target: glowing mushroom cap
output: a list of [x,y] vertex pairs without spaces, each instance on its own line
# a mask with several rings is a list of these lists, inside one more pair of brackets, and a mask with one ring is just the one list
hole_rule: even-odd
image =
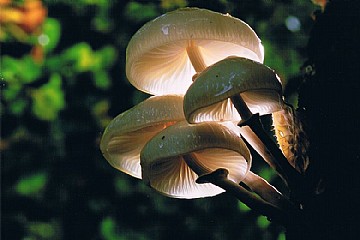
[[107,127],[102,137],[100,147],[103,154],[107,161],[115,168],[128,174],[141,179],[140,155],[140,151],[147,141],[159,132],[168,126],[173,124],[178,121],[183,121],[184,117],[182,109],[183,97],[174,95],[172,96],[155,96],[148,99],[114,118]]
[[[240,183],[245,177],[251,165],[251,156],[248,149],[240,137],[230,129],[214,122],[202,123],[190,125],[184,121],[171,126],[163,130],[149,141],[144,147],[141,153],[141,163],[143,180],[147,182],[151,187],[167,196],[178,198],[196,198],[214,196],[224,191],[220,188],[211,184],[198,184],[195,182],[199,175],[210,173],[219,168],[225,168],[229,170],[229,178],[235,182]],[[193,161],[184,160],[190,157]]]
[[229,57],[220,61],[209,67],[200,74],[189,88],[184,98],[184,111],[186,119],[191,123],[206,121],[237,121],[241,120],[240,116],[229,98],[236,95],[240,95],[252,113],[267,114],[280,110],[283,106],[282,93],[282,88],[280,80],[273,70],[260,63],[245,58],[235,57]]
[[154,95],[177,94],[184,94],[192,82],[191,80],[195,72],[193,64],[190,60],[187,49],[190,45],[195,50],[193,54],[201,62],[206,66],[212,65],[214,63],[231,55],[241,56],[261,62],[263,61],[263,47],[255,32],[244,22],[227,14],[221,14],[209,10],[194,8],[184,8],[171,12],[167,13],[145,24],[132,38],[128,45],[126,52],[126,73],[129,80],[134,86],[140,90]]

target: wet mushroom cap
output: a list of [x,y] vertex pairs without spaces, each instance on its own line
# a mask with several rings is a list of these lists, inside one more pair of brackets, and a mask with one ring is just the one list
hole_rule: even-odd
[[194,82],[189,88],[184,97],[184,111],[186,119],[191,123],[206,121],[237,121],[241,120],[240,116],[229,98],[236,95],[241,96],[252,113],[267,114],[280,110],[283,106],[282,93],[282,88],[280,80],[273,70],[260,63],[245,58],[237,57],[229,57],[216,63],[200,73]]
[[183,97],[181,96],[171,95],[173,96],[155,96],[148,99],[114,118],[106,128],[101,139],[100,148],[106,160],[115,168],[137,178],[141,178],[140,156],[140,152],[145,143],[159,132],[165,128],[179,121],[183,121],[184,117],[182,109]]
[[255,32],[244,22],[227,14],[221,14],[208,10],[196,8],[183,8],[163,15],[147,23],[135,33],[128,45],[126,52],[126,73],[129,80],[134,86],[140,90],[154,95],[177,94],[184,94],[192,82],[192,77],[196,71],[191,60],[189,58],[190,51],[192,56],[207,67],[212,64],[231,55],[241,56],[261,62],[263,61],[263,47]]
[[[184,121],[171,126],[162,131],[150,140],[144,147],[141,153],[141,163],[143,180],[153,188],[165,195],[177,198],[196,198],[214,196],[224,191],[217,186],[210,184],[198,184],[195,182],[199,175],[210,173],[219,168],[225,168],[229,170],[229,178],[235,182],[240,183],[245,177],[251,165],[251,156],[248,149],[240,137],[231,130],[224,126],[214,122],[202,123],[191,125]],[[183,156],[190,156],[194,161],[190,164]]]

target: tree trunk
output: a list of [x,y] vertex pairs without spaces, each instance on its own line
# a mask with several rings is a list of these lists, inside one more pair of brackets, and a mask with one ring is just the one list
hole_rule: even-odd
[[308,239],[359,239],[359,185],[360,137],[359,133],[360,127],[360,66],[359,62],[360,16],[359,1],[329,1],[323,12],[316,14],[315,22],[308,45],[308,61],[304,67],[306,71],[304,81],[299,90],[299,104],[298,115],[303,122],[310,144],[309,150],[310,165],[306,173],[312,187],[312,194],[307,195],[303,201],[303,206],[305,215],[304,220],[292,224],[287,230],[287,240]]

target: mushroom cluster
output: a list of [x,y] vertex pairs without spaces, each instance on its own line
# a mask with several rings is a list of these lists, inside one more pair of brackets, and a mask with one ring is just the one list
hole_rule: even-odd
[[[259,38],[249,25],[242,21],[229,15],[198,8],[183,8],[163,15],[147,23],[135,33],[128,45],[126,52],[126,74],[131,84],[141,91],[155,95],[116,117],[108,126],[103,134],[100,147],[104,156],[112,166],[135,177],[143,179],[148,185],[164,195],[177,198],[197,198],[217,195],[225,190],[230,192],[249,205],[262,206],[265,214],[269,208],[282,206],[286,199],[272,186],[259,176],[250,171],[251,163],[250,152],[243,138],[273,167],[281,172],[284,163],[275,160],[276,154],[270,154],[259,130],[255,116],[273,113],[284,108],[281,83],[274,71],[263,65],[263,47]],[[256,199],[247,189],[240,186],[241,181],[261,197]]]

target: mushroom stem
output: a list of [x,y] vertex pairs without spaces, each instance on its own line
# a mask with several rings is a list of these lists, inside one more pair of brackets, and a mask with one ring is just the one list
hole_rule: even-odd
[[232,181],[227,178],[229,172],[225,169],[220,168],[213,172],[212,173],[200,176],[197,180],[197,183],[211,183],[225,190],[234,196],[249,207],[260,214],[265,216],[272,220],[276,221],[282,224],[286,225],[288,221],[288,217],[284,211],[273,205],[257,197],[238,184]]
[[253,114],[252,113],[247,106],[245,102],[241,96],[240,97],[240,93],[239,95],[235,95],[231,97],[231,100],[234,106],[237,110],[241,117],[242,121],[246,121],[251,118]]
[[259,155],[263,158],[266,163],[270,165],[271,168],[276,169],[275,163],[274,162],[273,157],[267,149],[265,145],[263,143],[258,137],[251,129],[249,126],[244,126],[240,128],[240,133],[244,140],[245,141],[255,150],[257,151]]
[[271,204],[272,204],[281,209],[286,210],[295,210],[295,206],[290,202],[290,200],[283,196],[275,187],[270,184],[264,179],[256,174],[250,171],[246,174],[246,178],[242,181],[244,183],[253,191],[263,199]]
[[187,53],[191,63],[194,68],[196,72],[202,72],[206,67],[204,60],[200,51],[199,48],[194,41],[195,40],[190,40],[187,48],[186,49]]
[[275,169],[279,174],[287,183],[289,185],[294,184],[301,183],[302,176],[292,167],[286,158],[281,151],[274,142],[265,131],[262,126],[258,114],[252,114],[246,104],[243,100],[239,94],[230,98],[239,113],[242,119],[238,125],[241,127],[246,125],[250,127],[251,129],[258,137],[273,157],[272,159],[274,163],[269,165],[276,168]]

